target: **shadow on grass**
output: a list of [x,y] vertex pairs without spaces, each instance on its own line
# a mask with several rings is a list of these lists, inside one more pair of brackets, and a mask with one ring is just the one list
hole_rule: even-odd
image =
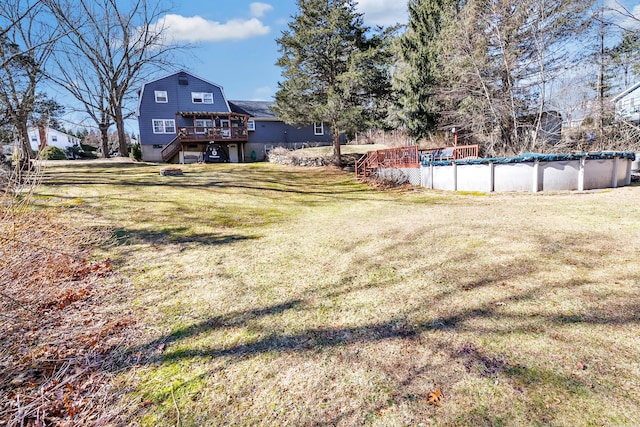
[[[358,326],[308,328],[292,333],[279,332],[267,325],[256,339],[248,339],[240,344],[185,348],[189,339],[215,331],[245,328],[254,330],[256,320],[272,315],[275,321],[289,311],[304,311],[317,309],[311,301],[334,299],[358,290],[393,285],[385,279],[355,286],[351,270],[345,270],[333,288],[321,289],[272,305],[251,310],[229,312],[174,331],[130,350],[151,355],[144,363],[153,364],[170,364],[200,359],[221,361],[206,376],[218,369],[265,354],[321,353],[328,349],[388,341],[394,341],[446,355],[446,363],[456,367],[440,366],[445,371],[451,371],[448,384],[449,388],[466,375],[491,382],[507,383],[517,394],[534,393],[538,400],[520,399],[517,404],[537,422],[551,425],[556,419],[554,403],[537,396],[540,390],[590,396],[594,393],[591,380],[572,376],[570,370],[557,366],[543,366],[526,354],[507,357],[483,347],[481,338],[494,335],[519,337],[531,334],[549,339],[554,329],[575,324],[624,326],[640,322],[640,303],[632,299],[619,302],[612,308],[596,301],[580,315],[570,311],[536,312],[536,306],[528,307],[526,311],[510,310],[510,304],[537,301],[555,288],[578,293],[581,287],[590,285],[588,278],[578,278],[556,283],[545,283],[521,288],[508,286],[507,291],[469,307],[453,304],[451,310],[427,319],[421,312],[435,312],[434,307],[423,305],[405,314]],[[435,413],[425,402],[426,393],[415,393],[422,372],[428,370],[430,378],[437,377],[439,366],[411,360],[403,378],[392,377],[393,388],[387,401],[360,405],[356,410],[342,414],[329,414],[331,420],[319,425],[346,424],[370,410],[373,415],[400,403],[408,405],[424,418]],[[445,306],[456,298],[455,292],[483,292],[487,287],[498,286],[513,278],[532,278],[549,266],[541,261],[515,256],[508,262],[493,263],[489,261],[483,265],[485,271],[466,275],[434,298]],[[551,268],[573,262],[581,255],[593,249],[589,240],[577,239],[575,234],[567,233],[553,238],[541,240],[537,249],[551,264]],[[463,424],[500,423],[505,419],[493,415],[481,404],[459,413]],[[441,273],[453,265],[474,264],[474,254],[471,250],[451,255],[447,265],[437,267]],[[375,254],[353,259],[361,270],[365,270],[374,264]],[[411,242],[394,242],[379,249],[379,253],[403,252],[399,245],[411,245]],[[478,336],[478,341],[470,343],[460,339],[463,333],[467,336]],[[628,281],[640,283],[640,275],[623,277]],[[181,348],[158,346],[172,343],[183,343]],[[606,241],[606,236],[594,236],[600,243]],[[387,375],[389,370],[402,368],[380,368]],[[168,395],[156,397],[161,400],[172,398]],[[423,233],[427,234],[432,230],[426,227]],[[585,299],[586,306],[592,300]]]
[[195,243],[208,246],[224,245],[240,241],[259,239],[259,235],[248,235],[213,233],[191,233],[189,227],[167,227],[160,229],[144,230],[137,230],[121,228],[115,230],[113,235],[117,243],[124,246],[144,243],[153,245],[164,244],[182,244]]

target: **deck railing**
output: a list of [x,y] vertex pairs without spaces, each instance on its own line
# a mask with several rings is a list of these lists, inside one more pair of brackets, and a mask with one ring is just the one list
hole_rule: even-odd
[[169,161],[173,157],[180,151],[182,147],[178,137],[176,137],[167,145],[162,149],[161,154],[162,161],[165,162]]
[[420,150],[420,160],[431,161],[458,160],[465,159],[473,159],[478,158],[479,152],[479,147],[478,143],[473,145],[456,146],[446,147],[440,147]]
[[247,127],[203,127],[187,126],[179,129],[178,137],[181,142],[214,141],[228,141],[232,140],[241,141],[247,141]]
[[433,148],[425,150],[418,150],[418,146],[401,147],[372,151],[365,154],[355,162],[355,170],[357,178],[365,178],[370,176],[380,168],[415,168],[419,167],[420,161],[433,161],[450,160],[473,159],[478,158],[479,150],[479,144],[471,145]]
[[355,162],[355,170],[357,178],[363,178],[371,176],[379,168],[415,168],[419,167],[419,159],[418,146],[410,146],[408,147],[399,147],[368,152]]

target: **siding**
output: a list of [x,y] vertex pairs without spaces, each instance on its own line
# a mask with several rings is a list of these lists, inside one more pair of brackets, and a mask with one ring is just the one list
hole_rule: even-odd
[[255,118],[255,131],[249,131],[249,143],[275,144],[304,143],[332,143],[332,138],[326,124],[324,128],[324,135],[314,135],[314,129],[312,125],[298,128],[286,124],[280,121],[261,121]]
[[[50,127],[46,129],[47,140],[45,145],[50,146],[54,146],[64,150],[65,149],[74,146],[80,146],[80,142],[79,138],[74,137]],[[37,127],[29,127],[28,132],[31,148],[37,151],[40,145],[40,133]],[[56,140],[54,142],[54,135]]]
[[[224,96],[222,87],[208,82],[185,72],[179,72],[145,84],[140,95],[138,117],[138,122],[140,134],[140,141],[141,145],[160,144],[165,145],[175,138],[176,134],[154,134],[152,120],[157,119],[176,120],[176,112],[230,112],[227,102]],[[191,94],[192,92],[204,92],[213,94],[213,104],[193,104]],[[167,91],[167,103],[155,103],[155,91]],[[182,126],[192,126],[191,121],[180,118],[175,128]],[[181,85],[178,80],[182,77],[186,77],[189,85]]]

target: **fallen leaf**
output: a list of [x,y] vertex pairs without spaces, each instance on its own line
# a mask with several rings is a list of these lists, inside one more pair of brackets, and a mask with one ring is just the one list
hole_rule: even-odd
[[440,407],[440,402],[442,398],[442,394],[440,390],[434,390],[428,394],[428,404],[434,405],[435,406]]

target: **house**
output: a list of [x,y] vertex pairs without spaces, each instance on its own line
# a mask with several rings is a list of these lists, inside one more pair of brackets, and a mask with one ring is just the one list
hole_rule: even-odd
[[50,127],[39,126],[32,126],[27,129],[31,148],[35,151],[39,151],[43,149],[47,146],[55,146],[66,152],[68,148],[75,147],[79,149],[80,147],[80,139],[76,137]]
[[285,123],[277,118],[272,108],[274,102],[264,101],[250,101],[230,100],[229,104],[232,111],[249,116],[249,127],[247,151],[252,160],[262,160],[271,148],[278,146],[282,146],[293,149],[310,146],[331,145],[332,137],[325,123],[319,122],[299,128]]
[[640,124],[640,81],[639,83],[634,84],[612,99],[615,107],[615,113],[617,118],[623,118],[637,124]]
[[254,101],[228,101],[221,86],[182,70],[161,78],[145,83],[139,91],[137,114],[143,161],[178,163],[191,163],[203,161],[228,161],[234,163],[262,160],[269,148],[278,145],[292,146],[296,144],[310,143],[327,145],[331,143],[331,134],[323,123],[316,123],[299,129],[285,124],[276,118],[270,107],[273,103]]

